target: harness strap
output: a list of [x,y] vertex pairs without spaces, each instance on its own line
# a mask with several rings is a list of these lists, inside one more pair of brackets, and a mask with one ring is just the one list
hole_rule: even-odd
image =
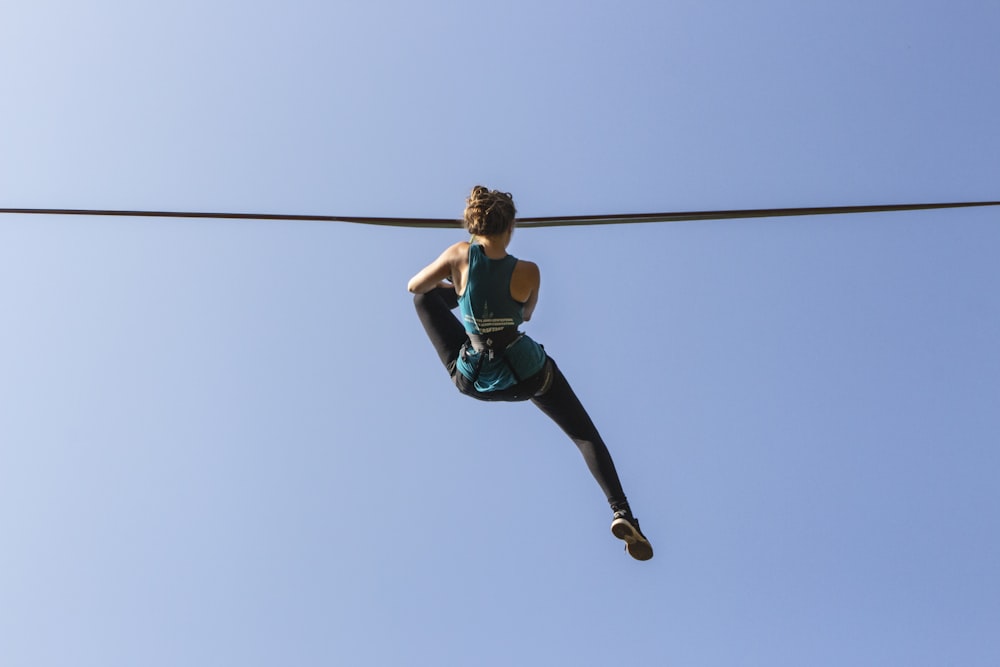
[[506,357],[505,352],[515,343],[525,335],[515,329],[504,329],[488,334],[467,333],[469,341],[463,347],[462,354],[466,354],[470,347],[479,354],[473,373],[472,382],[477,382],[484,362],[488,357],[491,361],[496,354],[500,355],[518,383],[523,380]]
[[506,328],[498,331],[485,334],[467,333],[468,337],[473,348],[477,352],[481,353],[485,351],[492,353],[499,350],[504,351],[524,335],[515,328]]

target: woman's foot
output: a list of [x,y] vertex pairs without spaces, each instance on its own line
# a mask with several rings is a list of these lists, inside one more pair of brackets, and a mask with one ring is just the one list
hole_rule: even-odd
[[644,561],[653,558],[653,550],[650,543],[640,530],[638,520],[633,517],[628,510],[620,510],[615,512],[613,521],[611,525],[611,532],[617,538],[623,540],[626,544],[626,549],[631,556],[637,560]]

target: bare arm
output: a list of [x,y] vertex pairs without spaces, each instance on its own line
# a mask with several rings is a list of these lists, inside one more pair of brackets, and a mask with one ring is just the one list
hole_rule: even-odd
[[512,285],[512,294],[513,298],[523,297],[519,299],[524,303],[522,314],[524,321],[530,321],[538,301],[540,284],[540,272],[538,266],[532,262],[518,262],[516,281],[516,295]]
[[449,247],[435,260],[411,278],[408,284],[408,289],[411,293],[424,294],[440,286],[450,286],[444,280],[453,276],[456,263],[460,259],[462,247],[468,244],[462,242]]

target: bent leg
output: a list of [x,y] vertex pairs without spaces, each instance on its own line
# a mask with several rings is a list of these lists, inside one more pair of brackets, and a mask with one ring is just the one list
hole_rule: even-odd
[[627,507],[627,501],[609,451],[590,417],[566,379],[553,360],[553,375],[549,389],[542,394],[531,399],[533,403],[555,422],[575,443],[583,456],[590,471],[604,492],[613,510]]
[[463,326],[451,311],[458,306],[457,296],[452,288],[438,287],[425,294],[414,295],[414,303],[419,318],[440,359],[450,374],[454,372],[456,361],[467,336]]

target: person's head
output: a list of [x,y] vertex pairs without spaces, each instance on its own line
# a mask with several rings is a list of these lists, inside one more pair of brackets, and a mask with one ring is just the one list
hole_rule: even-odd
[[464,224],[467,231],[473,236],[500,236],[505,234],[513,228],[516,212],[511,194],[489,189],[478,184],[472,190],[468,198],[464,214]]

